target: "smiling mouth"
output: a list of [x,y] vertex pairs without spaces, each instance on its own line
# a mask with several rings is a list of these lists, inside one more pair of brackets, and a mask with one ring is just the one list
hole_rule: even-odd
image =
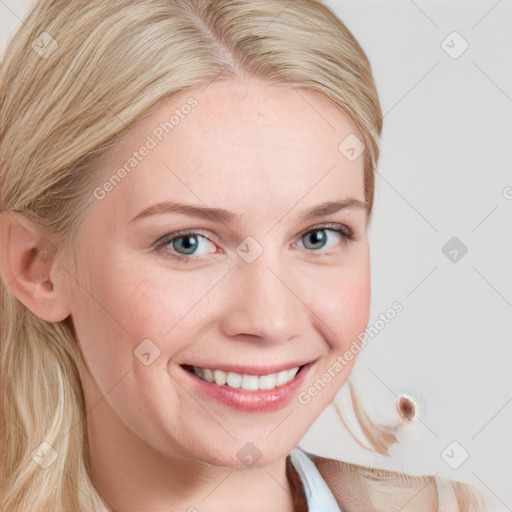
[[297,375],[305,365],[300,366],[278,372],[265,375],[259,375],[243,374],[229,371],[229,372],[217,369],[214,370],[206,368],[202,368],[190,365],[182,365],[183,368],[203,380],[210,383],[214,383],[220,386],[225,386],[237,389],[242,389],[250,391],[267,390],[271,390],[287,384],[295,379]]

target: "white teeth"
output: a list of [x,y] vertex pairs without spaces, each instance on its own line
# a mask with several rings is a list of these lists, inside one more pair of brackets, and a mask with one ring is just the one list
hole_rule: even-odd
[[241,385],[242,389],[249,390],[258,390],[259,381],[258,383],[259,377],[255,375],[242,374],[242,381]]
[[221,385],[222,385],[226,384],[227,380],[227,373],[221,370],[214,370],[214,377],[216,384]]
[[300,367],[296,367],[291,369],[272,374],[257,376],[258,375],[240,374],[233,372],[226,372],[217,369],[215,370],[193,367],[194,373],[204,380],[211,383],[215,382],[218,385],[226,385],[233,388],[240,388],[251,391],[262,390],[270,390],[288,383],[294,379]]
[[228,372],[227,375],[227,385],[234,388],[239,388],[241,387],[242,379],[242,375],[232,372]]
[[292,380],[295,376],[297,373],[299,369],[299,367],[297,367],[288,370],[288,381]]
[[269,390],[275,388],[276,384],[275,374],[272,374],[268,375],[264,375],[259,377],[258,381],[259,389],[265,390]]
[[288,379],[288,371],[286,370],[284,370],[276,374],[276,386],[280,386],[287,383]]

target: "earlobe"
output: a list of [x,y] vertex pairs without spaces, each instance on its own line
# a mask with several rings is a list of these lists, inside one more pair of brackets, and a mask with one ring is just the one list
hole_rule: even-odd
[[0,217],[0,277],[9,291],[32,312],[39,317],[49,322],[58,322],[64,320],[70,313],[65,301],[65,297],[58,285],[56,268],[55,263],[58,250],[57,246],[29,219],[19,214],[11,212],[1,212]]

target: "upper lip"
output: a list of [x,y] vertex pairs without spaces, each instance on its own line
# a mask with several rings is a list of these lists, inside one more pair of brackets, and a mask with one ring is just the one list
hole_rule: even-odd
[[294,362],[284,363],[277,365],[237,365],[209,363],[201,364],[181,364],[182,367],[191,369],[192,366],[205,369],[217,370],[221,370],[225,372],[232,372],[240,374],[259,375],[257,376],[272,374],[281,372],[281,371],[303,366],[312,362],[311,360],[306,362]]

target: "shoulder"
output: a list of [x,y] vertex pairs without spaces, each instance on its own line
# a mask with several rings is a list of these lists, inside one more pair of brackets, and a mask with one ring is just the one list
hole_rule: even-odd
[[303,450],[313,462],[324,479],[344,512],[493,512],[497,509],[485,494],[474,486],[434,475],[414,475],[383,469],[379,469],[319,456]]

